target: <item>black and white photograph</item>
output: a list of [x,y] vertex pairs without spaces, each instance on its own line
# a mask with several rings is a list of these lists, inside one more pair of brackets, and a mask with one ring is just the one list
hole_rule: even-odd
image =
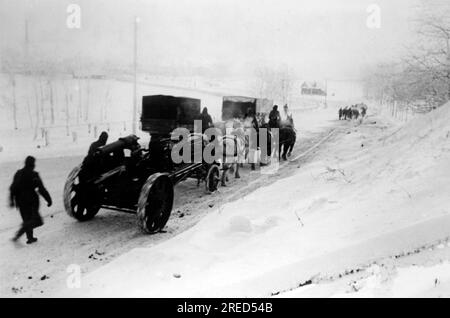
[[[277,300],[312,298],[450,298],[450,1],[441,0],[0,0],[0,298],[138,298],[177,299],[167,313],[277,313]],[[208,299],[224,300],[217,306],[208,304]]]

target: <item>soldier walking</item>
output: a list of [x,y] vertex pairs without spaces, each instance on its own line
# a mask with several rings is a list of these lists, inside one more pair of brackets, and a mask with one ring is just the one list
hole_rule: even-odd
[[291,118],[292,118],[292,114],[289,109],[288,104],[285,104],[283,108],[283,119],[284,121],[288,121],[290,117]]
[[25,165],[23,169],[18,170],[14,176],[13,182],[10,187],[10,208],[18,208],[23,220],[23,224],[14,237],[12,241],[16,241],[25,233],[27,237],[27,245],[37,241],[37,238],[33,237],[33,229],[43,225],[42,219],[39,213],[39,197],[38,192],[47,201],[47,205],[49,208],[52,204],[51,196],[44,186],[39,174],[34,170],[35,166],[35,158],[31,156],[28,156],[25,161]]
[[281,119],[280,114],[278,110],[278,106],[276,105],[275,105],[269,115],[269,127],[272,128],[280,128],[280,121]]
[[202,133],[206,133],[205,132],[208,128],[213,127],[213,122],[211,117],[208,112],[208,110],[205,106],[200,116],[200,120],[202,121]]

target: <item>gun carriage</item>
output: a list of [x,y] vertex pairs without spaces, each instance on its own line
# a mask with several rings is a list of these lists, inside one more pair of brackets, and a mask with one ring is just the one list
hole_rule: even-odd
[[[220,172],[218,164],[207,164],[202,157],[196,156],[196,151],[203,151],[205,144],[203,135],[193,133],[194,121],[200,114],[200,100],[190,98],[159,95],[143,96],[141,123],[143,131],[150,133],[151,137],[148,149],[142,148],[138,142],[139,138],[134,135],[127,136],[97,149],[93,156],[87,156],[80,165],[74,168],[68,176],[64,189],[64,204],[66,212],[72,217],[80,221],[86,221],[92,219],[98,212],[102,208],[137,214],[140,226],[146,233],[155,233],[163,229],[169,219],[173,205],[175,185],[189,178],[195,178],[199,182],[204,180],[206,192],[213,192],[217,190]],[[176,163],[171,156],[172,148],[181,140],[173,138],[172,131],[180,127],[188,129],[190,133],[188,140],[191,144],[191,158],[201,158],[200,162],[195,161]]]

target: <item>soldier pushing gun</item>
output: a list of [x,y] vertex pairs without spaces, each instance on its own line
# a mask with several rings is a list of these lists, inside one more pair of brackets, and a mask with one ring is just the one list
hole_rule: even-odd
[[[12,240],[15,242],[25,233],[27,237],[27,245],[37,241],[37,238],[33,237],[33,229],[43,225],[42,219],[39,213],[39,198],[38,193],[43,196],[46,201],[49,208],[52,204],[52,200],[50,195],[44,186],[39,174],[34,170],[35,166],[35,158],[31,156],[28,156],[25,161],[25,165],[23,169],[18,170],[14,176],[13,182],[10,187],[10,208],[16,207],[19,209],[23,222],[21,227]],[[38,194],[36,191],[37,188]]]

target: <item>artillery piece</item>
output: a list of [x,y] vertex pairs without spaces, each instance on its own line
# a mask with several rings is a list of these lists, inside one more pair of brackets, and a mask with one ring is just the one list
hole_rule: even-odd
[[[135,135],[125,137],[97,149],[94,154],[85,158],[81,164],[73,169],[67,179],[64,189],[64,204],[66,213],[80,221],[86,221],[92,219],[98,212],[102,208],[137,214],[140,227],[147,233],[155,233],[163,229],[169,219],[173,205],[174,195],[174,185],[188,178],[194,178],[199,181],[205,181],[205,188],[207,192],[214,192],[218,187],[220,171],[217,164],[208,164],[204,160],[200,162],[176,163],[171,159],[171,151],[174,145],[181,141],[173,139],[170,131],[178,127],[188,128],[191,133],[189,139],[192,158],[195,158],[195,151],[204,150],[205,142],[202,135],[192,133],[193,121],[200,115],[200,100],[195,99],[160,95],[143,97],[141,124],[143,131],[150,132],[151,138],[148,149],[141,148]],[[126,149],[129,154],[125,155]]]

